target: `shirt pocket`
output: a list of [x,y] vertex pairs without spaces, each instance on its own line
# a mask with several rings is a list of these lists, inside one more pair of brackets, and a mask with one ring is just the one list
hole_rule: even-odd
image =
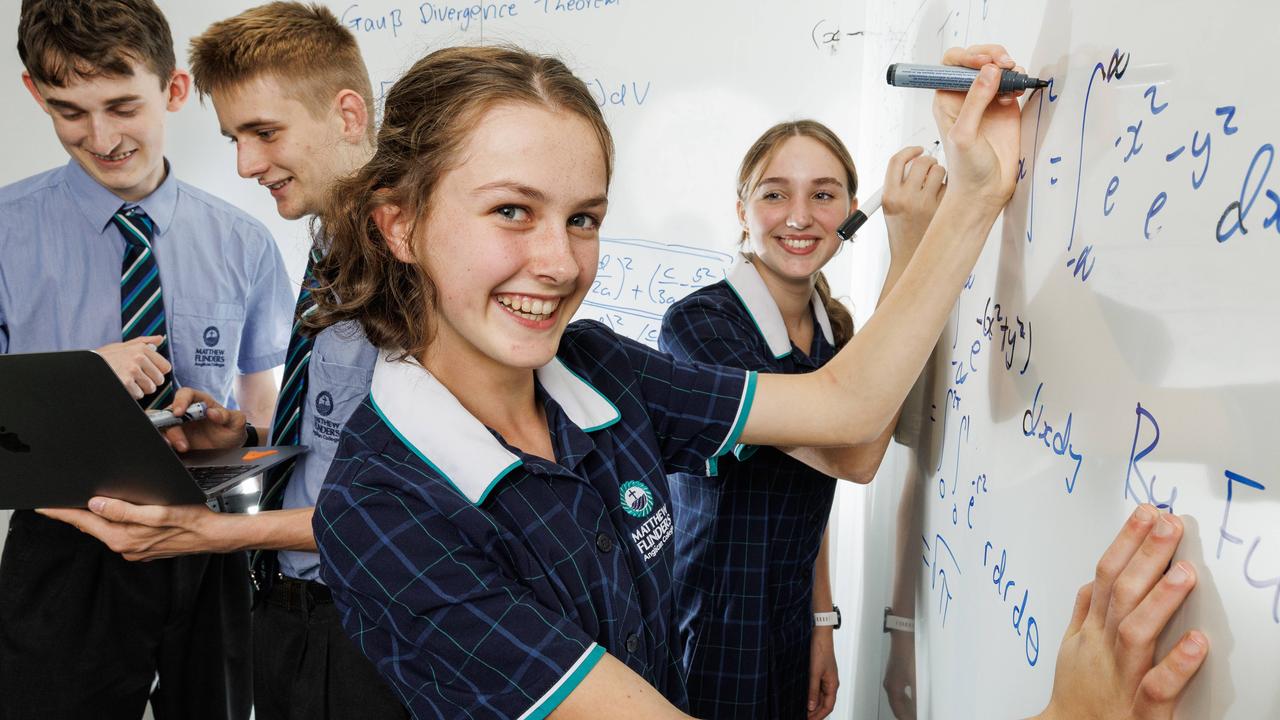
[[[341,431],[352,414],[369,393],[373,369],[343,364],[325,359],[317,353],[313,353],[309,368],[306,402],[311,406],[305,409],[302,443],[310,446],[307,464],[313,464],[326,471],[333,458]],[[324,472],[320,472],[319,479],[323,480]]]
[[244,306],[240,304],[188,298],[175,298],[169,318],[171,360],[179,385],[195,388],[207,392],[220,402],[231,406],[232,381],[237,373],[237,364],[246,315]]
[[326,360],[316,352],[312,352],[310,365],[307,370],[307,406],[302,415],[302,444],[310,448],[305,456],[306,481],[305,495],[295,498],[299,502],[315,504],[316,496],[333,460],[334,452],[338,450],[338,439],[347,421],[369,394],[369,387],[375,373],[369,368],[362,368]]

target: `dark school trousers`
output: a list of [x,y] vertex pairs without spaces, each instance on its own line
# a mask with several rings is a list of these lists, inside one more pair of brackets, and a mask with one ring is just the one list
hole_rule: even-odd
[[408,713],[371,663],[344,633],[337,610],[329,597],[328,590],[321,583],[277,580],[267,598],[259,602],[253,611],[255,720],[376,720],[409,718]]
[[156,720],[247,720],[251,705],[249,590],[246,555],[197,555],[143,563],[127,561],[88,534],[30,511],[14,512],[0,565],[0,720],[65,719],[139,720],[149,699]]

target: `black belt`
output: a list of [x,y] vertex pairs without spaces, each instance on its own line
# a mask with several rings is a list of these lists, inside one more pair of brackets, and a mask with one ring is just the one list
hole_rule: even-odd
[[277,574],[268,596],[268,601],[289,610],[307,611],[319,605],[333,604],[332,596],[328,587],[321,583],[314,581],[306,581]]

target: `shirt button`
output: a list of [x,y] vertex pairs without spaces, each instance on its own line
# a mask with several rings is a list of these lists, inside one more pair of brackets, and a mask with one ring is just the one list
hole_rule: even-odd
[[607,534],[601,531],[596,538],[596,546],[600,552],[607,553],[611,551],[613,547],[613,539]]
[[640,638],[638,634],[633,633],[628,636],[625,641],[625,647],[628,653],[634,654],[638,649],[640,644]]

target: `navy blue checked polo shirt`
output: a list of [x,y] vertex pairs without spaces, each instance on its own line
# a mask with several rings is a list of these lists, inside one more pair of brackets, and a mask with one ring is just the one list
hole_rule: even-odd
[[[804,718],[807,714],[814,567],[834,495],[835,480],[773,448],[737,447],[733,455],[718,459],[719,473],[713,478],[682,474],[670,477],[676,521],[676,604],[692,714],[700,718]],[[815,324],[814,342],[807,354],[791,343],[781,314],[755,268],[744,260],[732,268],[724,281],[702,288],[671,307],[664,318],[658,342],[678,360],[720,364],[771,373],[801,373],[814,371],[835,355],[829,319],[815,292],[811,306]]]
[[346,630],[417,718],[544,718],[573,690],[607,650],[682,708],[688,706],[674,624],[673,588],[674,548],[667,473],[704,471],[708,459],[732,449],[748,415],[755,384],[754,372],[681,363],[592,322],[577,322],[567,328],[556,359],[536,372],[537,397],[545,410],[558,463],[520,452],[469,414],[445,387],[414,362],[378,361],[370,395],[348,421],[314,518],[324,580],[332,589]]

